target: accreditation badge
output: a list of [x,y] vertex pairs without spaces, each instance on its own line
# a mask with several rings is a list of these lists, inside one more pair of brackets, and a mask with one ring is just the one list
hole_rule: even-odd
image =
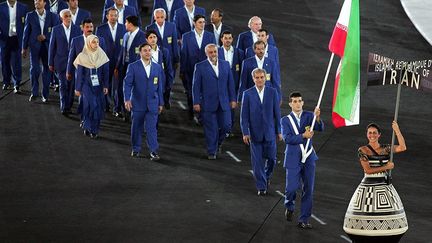
[[123,38],[121,38],[120,41],[120,46],[124,45],[123,44]]
[[25,17],[22,17],[22,23],[25,23]]
[[267,81],[271,80],[271,74],[266,74],[266,79]]
[[158,84],[158,77],[154,77],[153,82],[153,84],[156,84],[154,85]]
[[165,69],[164,64],[162,61],[162,65],[161,65],[163,69]]
[[167,38],[167,43],[170,44],[172,43],[172,37],[170,36],[168,37]]
[[235,69],[237,72],[240,71],[240,67],[239,64],[236,64]]
[[139,47],[136,47],[135,50],[135,54],[139,54]]
[[48,27],[48,33],[51,33],[51,27]]
[[92,74],[91,77],[92,86],[95,87],[95,86],[99,86],[99,82],[97,74]]

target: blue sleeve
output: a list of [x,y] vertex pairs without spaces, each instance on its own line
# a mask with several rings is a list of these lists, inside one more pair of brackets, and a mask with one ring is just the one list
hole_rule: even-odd
[[29,22],[29,17],[30,13],[27,13],[25,20],[25,24],[24,28],[22,44],[22,49],[27,49],[28,47],[29,36],[31,31],[31,26]]
[[274,95],[273,98],[273,106],[274,112],[275,118],[274,116],[275,124],[275,129],[276,129],[275,133],[277,134],[281,134],[280,116],[280,110],[279,101],[277,95]]
[[102,79],[103,84],[103,88],[109,88],[109,62],[105,63],[102,67],[102,73],[103,81]]
[[81,92],[84,81],[85,78],[83,73],[85,70],[86,69],[82,66],[80,65],[79,64],[75,73],[75,90]]
[[202,87],[201,89],[202,81],[202,76],[201,71],[198,64],[195,64],[194,73],[193,72],[192,91],[193,105],[201,105],[201,97]]
[[128,66],[125,77],[123,83],[124,101],[129,101],[131,98],[131,91],[134,84],[134,75],[133,64],[132,64]]
[[166,77],[166,83],[165,81],[166,87],[163,89],[166,90],[167,88],[171,88],[174,80],[175,72],[173,68],[172,61],[172,59],[169,52],[165,47],[163,52],[164,56],[164,66]]
[[243,93],[241,103],[240,122],[240,124],[243,136],[250,135],[250,130],[249,128],[250,124],[249,117],[250,119],[250,114],[249,108],[250,104],[249,100],[249,96],[246,95],[246,93]]
[[243,96],[243,93],[246,88],[247,76],[248,75],[246,69],[245,65],[245,61],[242,62],[242,67],[240,75],[240,81],[238,93],[238,102],[240,102]]
[[164,104],[164,98],[163,94],[164,90],[165,76],[164,72],[161,66],[160,68],[160,72],[158,76],[162,79],[158,82],[158,92],[159,102],[159,106],[163,106]]
[[74,70],[73,62],[77,56],[75,44],[76,44],[76,39],[72,39],[71,46],[71,47],[69,51],[67,64],[67,68],[66,73],[69,74],[73,74]]
[[304,137],[303,139],[302,134],[296,135],[295,134],[292,128],[288,117],[283,117],[281,120],[281,132],[284,140],[286,144],[295,145],[300,144],[304,142]]
[[230,68],[229,63],[227,66],[226,64],[228,71],[229,76],[228,83],[228,89],[229,101],[232,102],[236,102],[237,96],[236,98],[235,89],[235,84],[233,76],[231,71]]
[[54,32],[51,34],[49,46],[48,59],[48,65],[50,66],[54,66],[54,52],[57,47],[56,46],[55,34]]

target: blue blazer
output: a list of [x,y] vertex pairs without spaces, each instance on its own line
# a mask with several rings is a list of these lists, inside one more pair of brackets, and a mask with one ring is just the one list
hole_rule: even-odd
[[234,81],[230,69],[229,62],[222,60],[218,60],[218,66],[219,76],[217,77],[209,61],[205,60],[195,65],[195,69],[193,77],[193,89],[192,96],[194,105],[199,104],[204,112],[216,112],[220,104],[223,111],[227,111],[231,110],[230,103],[235,101]]
[[[69,7],[67,3],[63,0],[58,0],[58,6],[56,14],[59,15],[60,11],[64,9],[68,9]],[[50,11],[50,7],[49,0],[46,0],[45,9],[48,11]]]
[[[66,73],[72,74],[72,76],[75,72],[75,67],[73,63],[78,55],[78,54],[82,52],[85,44],[85,40],[83,35],[81,35],[72,39],[72,40],[69,51],[68,57],[67,68]],[[99,45],[106,53],[106,48],[104,39],[103,38],[99,38]]]
[[[278,69],[280,70],[279,54],[278,49],[278,48],[272,45],[268,45],[268,48],[267,57],[272,60],[276,63]],[[252,46],[247,48],[245,54],[246,57],[244,58],[248,58],[254,56],[255,54]]]
[[168,8],[165,0],[154,0],[153,8],[151,14],[151,23],[155,23],[154,22],[153,14],[155,9],[159,8],[163,8],[165,11],[167,15],[167,19],[166,20],[170,22],[173,22],[175,11],[180,8],[184,7],[184,1],[182,0],[174,0],[173,3],[171,10],[170,18],[168,20]]
[[[2,48],[6,46],[6,42],[9,36],[9,24],[10,26],[9,17],[9,9],[7,1],[3,1],[5,2],[0,3],[0,16],[2,16],[0,22],[0,47],[3,47]],[[17,36],[20,48],[22,45],[23,32],[27,10],[27,5],[24,4],[20,2],[15,2],[17,10],[16,15],[16,28]]]
[[[54,26],[58,25],[60,22],[57,14],[54,14],[46,10],[46,17],[43,31],[41,31],[38,14],[35,9],[34,11],[27,13],[25,21],[24,33],[23,38],[22,48],[26,50],[29,46],[31,52],[35,55],[39,55],[40,48],[44,45],[48,51],[51,34]],[[46,40],[42,42],[37,41],[37,36],[41,35],[41,34],[45,35]]]
[[173,63],[178,63],[179,61],[179,46],[177,40],[178,40],[177,31],[175,24],[168,22],[165,21],[164,34],[162,39],[158,28],[156,23],[151,24],[146,27],[146,30],[155,30],[157,33],[158,37],[158,41],[157,43],[159,47],[163,47],[168,49]]
[[[177,29],[178,38],[181,39],[183,34],[184,34],[192,30],[193,30],[193,25],[192,27],[189,20],[189,16],[185,7],[183,7],[176,10],[174,16],[173,22],[175,22]],[[198,15],[199,14],[205,16],[205,9],[197,6],[195,4],[194,15]]]
[[[254,69],[258,67],[257,60],[256,62],[255,56],[243,60],[242,69],[240,79],[240,83],[238,95],[238,100],[240,103],[244,91],[254,86],[253,79],[251,73]],[[265,85],[275,88],[277,92],[278,96],[280,100],[282,99],[281,92],[281,88],[280,73],[275,64],[271,59],[264,57],[264,62],[263,67],[267,73],[266,81]]]
[[132,111],[143,111],[158,112],[159,106],[164,106],[163,95],[163,91],[164,75],[162,67],[158,64],[153,62],[151,64],[151,69],[150,74],[148,79],[141,59],[139,59],[129,65],[124,80],[123,88],[124,94],[124,101],[131,101],[132,105]]
[[253,86],[244,92],[242,97],[240,121],[241,129],[244,136],[249,135],[252,142],[274,141],[276,138],[276,134],[281,134],[280,119],[280,112],[278,96],[275,89],[267,86],[264,89],[263,102],[262,104],[255,86]]
[[213,34],[204,30],[202,44],[200,49],[197,42],[194,31],[190,31],[184,34],[182,42],[181,52],[180,59],[180,72],[184,74],[186,79],[192,81],[195,64],[204,60],[208,58],[205,53],[205,46],[211,43],[215,44],[215,39]]
[[[135,61],[140,58],[139,52],[139,48],[138,48],[141,44],[146,43],[146,40],[144,32],[140,30],[138,30],[138,32],[135,36],[131,44],[129,51],[129,63],[131,63]],[[116,67],[121,68],[125,63],[126,54],[127,50],[127,44],[129,36],[128,32],[126,32],[123,37],[123,41],[122,45],[121,54],[118,59]]]
[[[136,13],[140,13],[140,7],[137,0],[128,0],[128,4],[127,6],[132,8],[134,9]],[[106,16],[106,10],[114,5],[114,0],[105,0],[104,6],[104,10],[103,12]],[[127,16],[128,15],[124,16],[127,17]]]
[[[284,168],[295,168],[301,165],[302,154],[300,144],[306,145],[307,139],[303,138],[302,135],[304,133],[307,126],[311,126],[314,115],[314,113],[309,111],[303,111],[300,118],[300,126],[297,124],[295,116],[292,111],[288,116],[292,116],[299,133],[300,134],[296,135],[289,119],[287,116],[281,117],[282,135],[284,140],[286,144],[284,164]],[[324,131],[324,123],[321,119],[320,123],[315,122],[314,131]],[[314,150],[309,156],[306,161],[306,163],[309,161],[314,161],[319,159]],[[312,138],[309,143],[309,147],[306,149],[309,150],[312,146]]]
[[[232,27],[229,26],[224,24],[223,22],[222,25],[221,30],[220,37],[222,37],[222,33],[225,31],[229,31],[232,32]],[[205,30],[210,32],[214,34],[214,28],[213,24],[209,23],[211,24],[206,24],[205,26]],[[217,40],[216,40],[219,46],[222,46],[223,45],[221,39]]]
[[68,56],[71,42],[74,37],[81,35],[81,31],[79,27],[75,25],[71,24],[70,29],[71,27],[69,42],[67,40],[65,32],[63,27],[63,23],[53,27],[51,35],[49,48],[48,59],[48,66],[54,66],[56,72],[65,72],[67,68]]
[[[123,22],[125,25],[126,17],[129,16],[136,16],[140,19],[139,20],[138,26],[141,27],[141,19],[138,13],[134,7],[124,5],[125,9],[124,8],[123,18]],[[104,9],[102,17],[102,23],[106,23],[108,21],[106,17],[107,11],[107,9]],[[113,4],[108,7],[108,8],[114,6],[114,4]]]
[[163,84],[163,90],[165,91],[167,87],[171,88],[173,83],[175,74],[175,70],[174,70],[169,52],[167,48],[159,48],[158,53],[158,64],[161,65],[164,71],[165,77],[165,81]]
[[[233,77],[235,85],[235,91],[236,95],[237,95],[239,87],[241,70],[242,68],[242,63],[244,59],[244,52],[238,48],[234,48],[233,60],[232,63],[231,70]],[[218,58],[224,60],[225,60],[224,47],[219,47],[218,50]]]
[[[236,47],[242,50],[246,51],[247,48],[252,46],[253,44],[253,39],[252,35],[251,30],[249,30],[239,34],[237,41]],[[276,44],[273,36],[270,32],[269,34],[268,43],[270,45],[276,46]]]
[[110,67],[114,67],[121,53],[123,41],[124,34],[126,33],[126,30],[124,25],[118,23],[117,25],[117,29],[115,39],[113,39],[111,33],[109,23],[106,23],[96,28],[96,35],[99,37],[103,38],[105,41],[105,47],[106,53],[108,57],[110,60]]
[[74,24],[81,27],[81,24],[84,19],[91,18],[91,13],[88,11],[81,8],[79,8],[77,18],[76,16],[76,20]]
[[[93,87],[91,80],[91,69],[78,65],[76,71],[75,86],[75,90],[82,92],[82,91],[87,92],[92,89],[97,88],[101,88],[99,87]],[[108,88],[109,86],[109,66],[108,62],[97,69],[97,73],[100,85],[103,88]]]

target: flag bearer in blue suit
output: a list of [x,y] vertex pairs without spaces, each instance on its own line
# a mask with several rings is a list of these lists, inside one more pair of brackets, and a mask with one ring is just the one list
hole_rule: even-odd
[[278,96],[275,88],[265,86],[266,78],[266,69],[256,68],[252,71],[252,75],[255,85],[244,92],[241,104],[241,128],[243,135],[243,142],[250,146],[251,162],[257,190],[259,196],[263,196],[267,194],[270,181],[276,162],[276,156],[277,152],[276,139],[282,140],[280,125],[280,112]]
[[99,45],[99,38],[93,34],[86,37],[83,51],[77,56],[73,63],[76,69],[75,92],[76,96],[81,96],[83,126],[84,134],[89,136],[92,138],[97,138],[99,132],[100,122],[104,115],[105,102],[104,95],[108,93],[108,85],[109,59],[103,50]]
[[21,51],[25,19],[27,11],[27,5],[26,5],[15,0],[7,0],[7,1],[0,3],[0,46],[3,82],[3,91],[9,88],[11,84],[11,80],[13,77],[14,93],[20,93],[19,87],[22,77],[22,66]]
[[139,46],[140,59],[137,60],[129,65],[124,80],[124,102],[126,110],[131,111],[132,118],[131,133],[132,148],[131,157],[140,157],[142,136],[145,127],[147,142],[150,152],[150,159],[156,161],[160,159],[158,152],[159,146],[157,139],[157,125],[158,115],[163,111],[163,92],[162,87],[164,80],[164,74],[161,65],[151,61],[151,46],[147,43]]
[[303,101],[300,92],[292,92],[289,97],[289,104],[292,110],[290,114],[281,118],[282,134],[284,140],[286,144],[284,166],[286,173],[285,205],[286,209],[285,213],[287,221],[292,221],[295,207],[296,191],[300,188],[302,189],[301,200],[301,212],[298,221],[298,227],[309,230],[312,226],[309,221],[312,213],[313,196],[315,173],[315,162],[318,158],[312,146],[312,139],[314,132],[310,129],[314,116],[316,116],[316,121],[313,130],[318,131],[323,131],[324,127],[324,123],[320,118],[320,110],[317,106],[313,112],[303,110]]
[[72,105],[74,97],[74,88],[71,82],[66,79],[66,73],[68,57],[71,42],[73,38],[81,34],[81,29],[77,26],[72,24],[70,10],[66,9],[60,10],[60,15],[62,22],[62,24],[55,26],[51,34],[48,56],[48,63],[50,71],[55,73],[59,80],[60,84],[60,107],[61,113],[65,115],[71,112]]
[[123,42],[123,37],[126,32],[125,26],[117,22],[118,16],[118,10],[112,7],[107,10],[107,16],[108,22],[99,26],[96,31],[97,36],[104,39],[106,47],[105,51],[109,58],[109,91],[107,96],[106,94],[106,110],[108,111],[110,108],[111,98],[113,98],[113,75],[116,63],[120,55]]
[[194,111],[201,114],[202,122],[206,139],[207,147],[208,159],[212,160],[216,159],[216,153],[221,151],[221,146],[226,134],[230,132],[231,126],[231,108],[236,108],[236,98],[234,90],[234,82],[228,61],[218,59],[217,45],[213,43],[208,45],[204,48],[208,59],[196,64],[193,79],[193,105]]
[[[30,78],[32,87],[31,90],[31,95],[29,100],[32,100],[39,95],[39,77],[42,71],[42,94],[41,101],[46,103],[49,95],[49,86],[52,78],[52,74],[49,70],[48,65],[48,53],[50,36],[54,26],[59,25],[59,19],[57,15],[49,11],[45,10],[45,6],[46,2],[43,0],[37,0],[35,3],[35,10],[27,14],[25,22],[22,50],[22,54],[25,59],[28,55],[28,48],[30,48]],[[43,68],[40,68],[40,60]]]
[[202,61],[206,59],[205,46],[211,43],[216,44],[216,41],[213,34],[204,30],[205,22],[205,17],[202,15],[195,15],[193,20],[195,28],[193,31],[190,31],[183,35],[183,38],[180,56],[180,78],[184,81],[183,86],[184,85],[187,92],[189,111],[189,118],[192,119],[194,118],[193,113],[192,90],[192,83],[193,75],[195,64]]

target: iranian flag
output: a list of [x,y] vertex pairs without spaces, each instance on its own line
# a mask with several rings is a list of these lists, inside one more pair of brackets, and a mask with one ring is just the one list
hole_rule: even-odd
[[359,123],[360,97],[360,32],[359,9],[359,0],[345,0],[337,22],[330,40],[329,47],[330,51],[337,55],[341,58],[337,71],[334,89],[333,103],[332,122],[336,128],[345,126],[358,125]]

